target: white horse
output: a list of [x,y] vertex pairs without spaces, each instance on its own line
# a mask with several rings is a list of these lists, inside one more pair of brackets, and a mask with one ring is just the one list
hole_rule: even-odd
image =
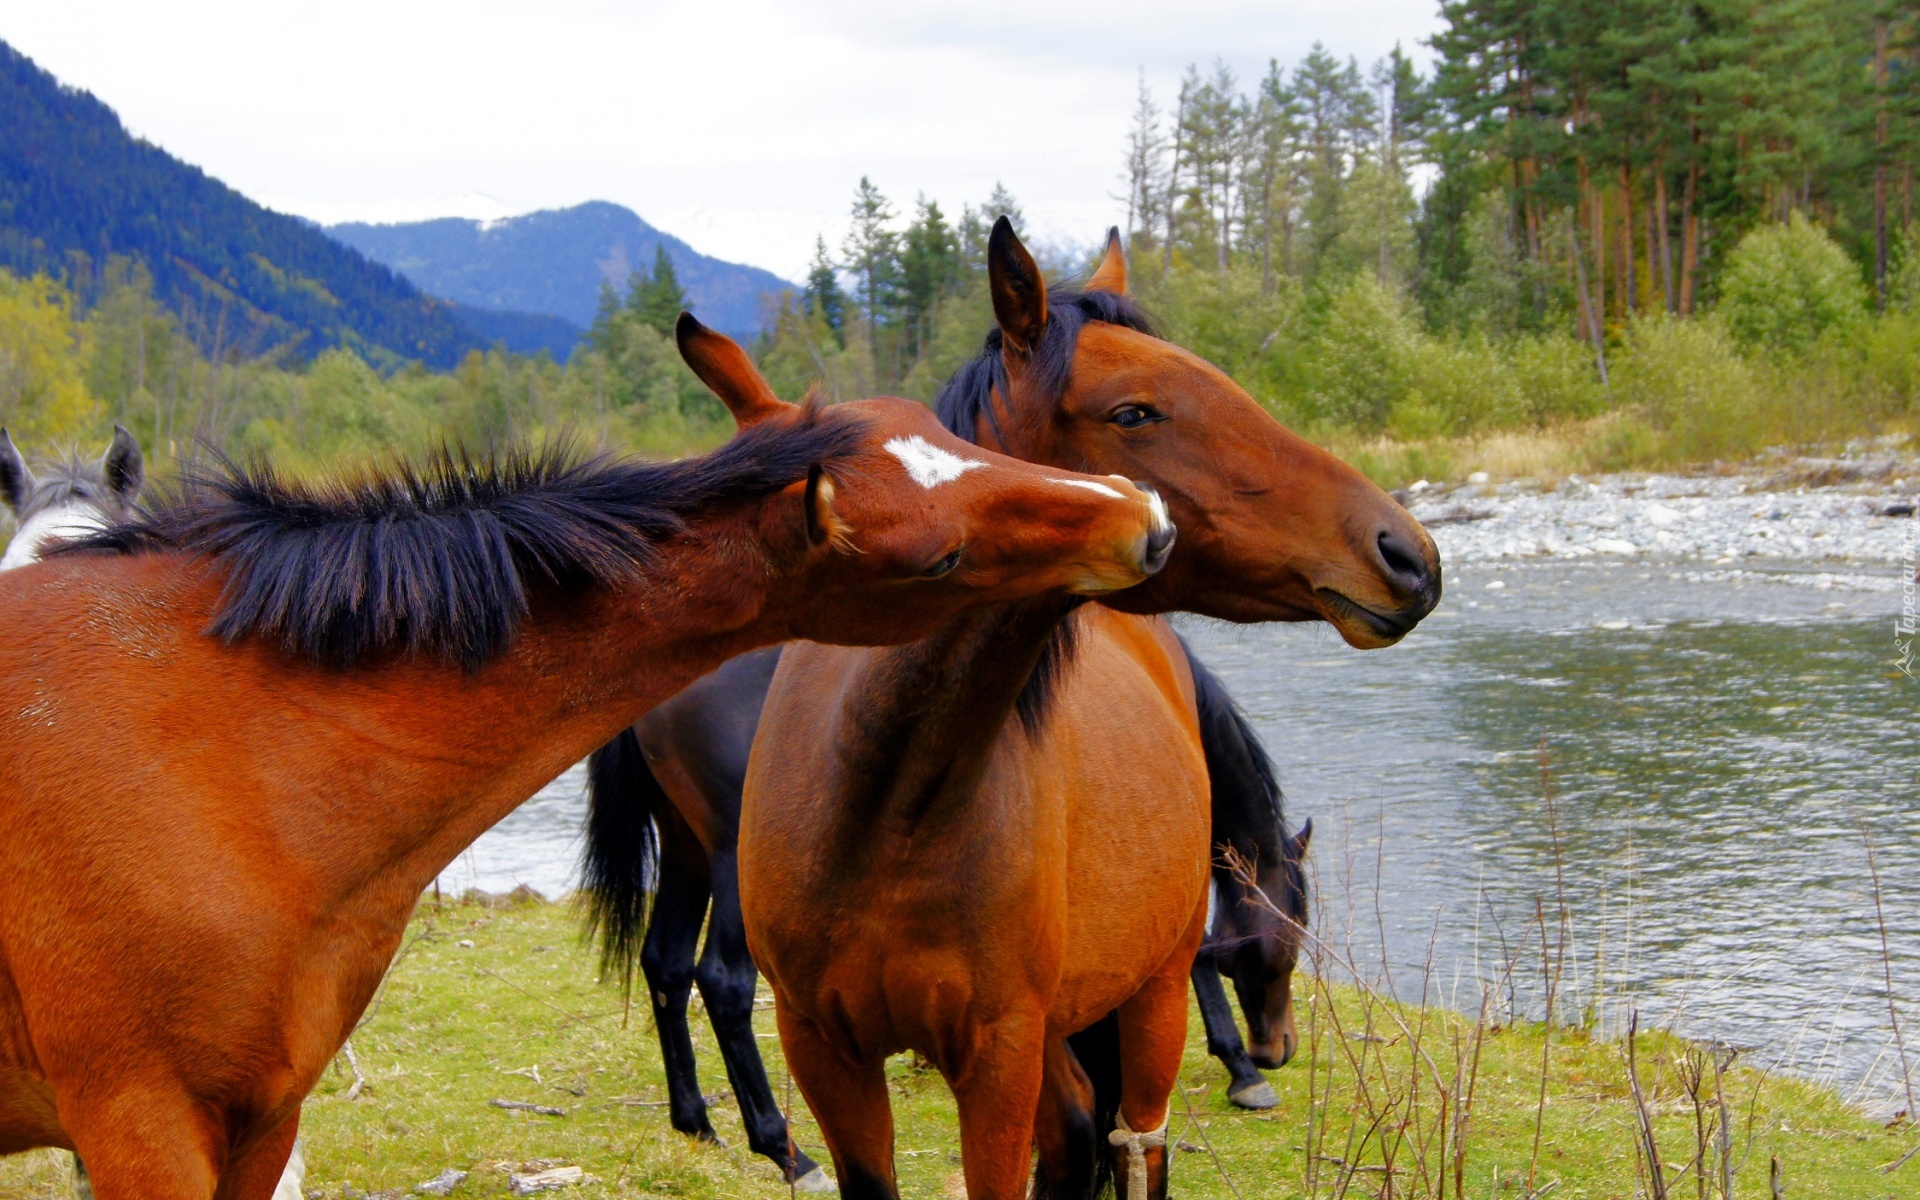
[[[31,471],[4,428],[0,428],[0,499],[16,520],[15,535],[0,560],[0,572],[35,562],[55,540],[88,534],[130,514],[144,483],[144,458],[136,440],[124,428],[116,426],[112,444],[96,464],[75,457],[42,464],[38,475]],[[303,1147],[297,1140],[272,1200],[303,1200],[304,1162]],[[73,1187],[77,1200],[95,1200],[85,1165],[74,1158]]]
[[6,430],[0,427],[0,496],[16,521],[16,532],[0,562],[1,571],[35,562],[54,541],[95,531],[128,512],[140,492],[144,475],[143,458],[137,443],[125,429],[116,425],[113,442],[99,463],[85,463],[76,457],[42,466],[43,475],[37,478],[13,444]]

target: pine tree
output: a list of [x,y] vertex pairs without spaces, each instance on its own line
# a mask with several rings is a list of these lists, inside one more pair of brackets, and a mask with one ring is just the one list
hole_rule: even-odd
[[1247,224],[1247,235],[1256,243],[1260,255],[1263,291],[1270,294],[1275,288],[1275,249],[1278,242],[1278,271],[1293,274],[1293,243],[1302,183],[1302,122],[1298,98],[1287,84],[1278,60],[1269,60],[1269,70],[1260,83],[1248,115],[1248,160],[1242,174],[1242,206]]
[[1308,180],[1305,215],[1312,259],[1316,261],[1338,238],[1342,195],[1348,176],[1362,149],[1372,140],[1378,106],[1363,82],[1356,62],[1350,59],[1344,67],[1318,42],[1294,71],[1294,90],[1300,102],[1305,128]]
[[845,324],[847,297],[838,280],[838,272],[830,258],[823,237],[817,237],[815,257],[809,271],[803,292],[804,312],[810,319],[816,317],[823,322],[839,346],[845,347]]
[[887,227],[894,215],[885,196],[864,175],[859,181],[851,210],[852,222],[843,244],[844,266],[855,282],[854,299],[869,329],[877,331],[889,323],[898,283],[898,236]]
[[636,273],[630,287],[628,307],[635,317],[664,336],[672,337],[680,313],[688,309],[687,299],[663,244],[657,244],[652,271],[645,275]]
[[1024,237],[1026,233],[1026,223],[1023,209],[1002,182],[996,181],[983,210],[989,228],[1001,216],[1007,217],[1016,235]]
[[1155,232],[1161,200],[1163,163],[1167,144],[1159,125],[1160,114],[1141,70],[1132,127],[1129,133],[1125,168],[1128,240],[1136,255],[1150,252],[1155,242]]
[[613,352],[615,322],[621,311],[621,302],[611,283],[603,277],[600,282],[596,316],[586,336],[586,342],[594,350],[603,355],[609,355]]
[[939,302],[954,290],[962,277],[958,239],[936,203],[921,195],[917,201],[915,218],[904,234],[900,259],[900,287],[901,315],[908,338],[907,352],[916,359],[931,336],[933,315]]

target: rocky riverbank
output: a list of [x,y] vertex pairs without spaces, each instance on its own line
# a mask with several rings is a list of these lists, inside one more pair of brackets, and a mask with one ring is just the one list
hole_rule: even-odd
[[1644,557],[1728,565],[1750,560],[1783,560],[1851,566],[1877,576],[1912,565],[1916,536],[1915,493],[1920,490],[1920,462],[1896,458],[1871,459],[1791,459],[1740,473],[1574,476],[1550,485],[1524,479],[1492,484],[1480,473],[1459,484],[1418,482],[1394,494],[1431,530],[1449,565],[1545,557]]

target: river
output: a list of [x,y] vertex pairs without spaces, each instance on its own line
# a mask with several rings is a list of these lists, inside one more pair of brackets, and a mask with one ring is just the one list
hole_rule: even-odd
[[[1633,1009],[1643,1022],[1737,1045],[1753,1060],[1829,1082],[1869,1107],[1885,1107],[1899,1084],[1884,978],[1889,967],[1908,1022],[1920,1026],[1920,686],[1893,667],[1893,622],[1901,601],[1897,576],[1881,566],[1595,558],[1467,562],[1450,567],[1443,607],[1398,647],[1356,653],[1323,626],[1236,627],[1181,617],[1196,652],[1226,678],[1279,762],[1290,818],[1313,817],[1317,928],[1376,982],[1472,1010],[1489,983],[1527,1016],[1541,1013],[1540,912],[1555,946],[1565,906],[1562,1004],[1616,1030]],[[479,840],[442,878],[447,889],[531,887],[555,895],[572,887],[583,807],[578,767]],[[1872,842],[1890,960],[1884,963],[1867,850]],[[1509,988],[1501,963],[1518,960]]]

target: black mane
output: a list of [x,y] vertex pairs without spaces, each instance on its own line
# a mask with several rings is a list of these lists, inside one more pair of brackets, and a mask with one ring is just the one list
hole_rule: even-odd
[[760,498],[805,478],[811,466],[851,453],[863,431],[853,420],[826,420],[813,408],[796,425],[771,422],[751,428],[707,456],[662,464],[578,454],[564,441],[536,451],[521,449],[478,457],[445,448],[422,463],[398,463],[389,473],[324,484],[292,482],[267,464],[238,465],[223,456],[187,470],[175,491],[146,511],[63,549],[208,554],[225,572],[225,586],[209,633],[231,642],[255,636],[276,639],[289,653],[341,668],[389,651],[427,652],[475,670],[506,647],[528,609],[530,586],[543,582],[563,588],[615,584],[642,576],[654,560],[656,543],[685,529],[689,518],[713,506]]
[[[1069,386],[1079,333],[1089,321],[1099,321],[1159,337],[1151,319],[1129,296],[1106,291],[1090,291],[1063,285],[1049,290],[1047,325],[1029,367],[1034,395],[1043,407],[1056,404]],[[976,445],[981,416],[1004,446],[999,416],[990,400],[996,391],[1004,398],[1011,396],[1002,352],[1003,334],[997,326],[989,332],[979,353],[953,373],[935,399],[935,414],[949,432]],[[1071,615],[1059,624],[1017,701],[1017,715],[1030,734],[1038,731],[1044,720],[1056,686],[1072,658],[1075,644],[1075,619]]]
[[[1305,921],[1306,883],[1301,864],[1290,856],[1282,790],[1270,756],[1248,718],[1219,677],[1198,658],[1185,638],[1181,638],[1195,682],[1197,711],[1210,785],[1213,846],[1232,846],[1243,859],[1259,866],[1284,865],[1287,893],[1272,898],[1289,917]],[[1211,870],[1224,895],[1233,895],[1237,881],[1232,871],[1217,853]]]
[[[1155,337],[1159,335],[1151,319],[1130,296],[1106,291],[1089,291],[1062,285],[1049,290],[1047,325],[1029,366],[1034,392],[1046,406],[1057,402],[1068,386],[1080,331],[1090,320],[1116,325]],[[981,351],[953,374],[935,398],[935,411],[945,428],[965,441],[978,443],[977,430],[982,414],[997,438],[1000,434],[999,419],[990,399],[996,389],[1004,397],[1009,396],[1009,384],[1002,355],[1003,333],[997,326],[987,334]]]

